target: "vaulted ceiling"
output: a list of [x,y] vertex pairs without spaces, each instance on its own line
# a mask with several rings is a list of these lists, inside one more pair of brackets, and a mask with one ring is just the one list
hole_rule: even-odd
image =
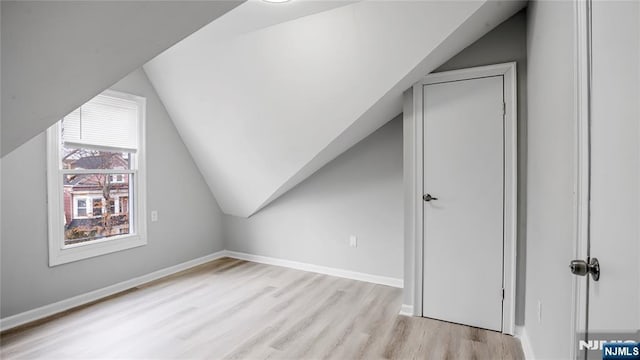
[[280,5],[256,0],[233,1],[1,1],[2,88],[1,135],[3,156],[143,64],[145,69],[222,210],[228,214],[246,217],[258,211],[401,112],[402,91],[526,5],[524,0],[425,1],[338,1],[294,0]]
[[401,112],[403,92],[415,82],[523,7],[524,1],[385,1],[335,2],[294,0],[283,5],[249,1],[198,31],[147,63],[144,68],[165,105],[182,137],[223,211],[228,214],[246,217],[254,213],[300,182],[331,160]]
[[1,5],[1,135],[3,156],[42,131],[164,50],[243,2],[242,0],[214,1],[165,0],[161,1],[12,1],[2,0]]

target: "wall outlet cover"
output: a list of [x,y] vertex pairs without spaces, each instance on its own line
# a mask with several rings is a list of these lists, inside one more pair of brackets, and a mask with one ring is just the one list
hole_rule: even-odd
[[352,247],[357,247],[357,237],[355,235],[351,235],[349,239],[349,246]]

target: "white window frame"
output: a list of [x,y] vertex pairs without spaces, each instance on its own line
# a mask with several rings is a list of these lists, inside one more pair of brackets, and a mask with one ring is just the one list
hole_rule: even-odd
[[[71,262],[146,245],[147,241],[146,206],[146,159],[145,155],[146,143],[146,98],[112,90],[107,90],[101,94],[108,96],[129,100],[137,102],[139,107],[138,132],[138,148],[131,162],[131,169],[127,170],[62,170],[61,165],[60,142],[61,130],[60,122],[56,123],[47,130],[47,154],[48,204],[49,224],[48,228],[49,262],[50,267]],[[65,223],[64,206],[63,175],[68,172],[79,173],[134,174],[130,187],[132,188],[128,204],[132,218],[130,234],[112,236],[88,242],[69,245],[64,245],[64,227]],[[89,217],[89,210],[90,202],[87,200],[87,217]]]

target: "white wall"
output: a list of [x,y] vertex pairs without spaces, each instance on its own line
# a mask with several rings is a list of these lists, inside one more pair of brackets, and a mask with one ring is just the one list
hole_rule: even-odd
[[524,6],[522,1],[484,1],[362,1],[271,26],[220,42],[219,27],[213,23],[146,64],[145,68],[225,214],[248,217],[284,193],[401,112],[402,92],[414,82]]
[[[407,259],[414,255],[402,244],[402,227],[403,218],[402,201],[402,130],[401,119],[397,118],[383,128],[385,136],[398,143],[394,153],[398,162],[383,162],[380,152],[385,151],[382,134],[372,135],[341,157],[330,163],[319,172],[272,204],[248,219],[231,216],[225,217],[226,249],[270,256],[380,275],[405,278],[405,304],[411,304],[412,264]],[[520,208],[519,257],[517,303],[517,324],[524,324],[524,272],[525,230],[526,128],[526,11],[521,11],[491,31],[440,67],[440,71],[512,61],[517,61],[518,65],[520,167]],[[345,246],[350,234],[361,235],[362,230],[376,235],[369,238],[359,238],[359,248],[353,249]],[[372,251],[376,248],[392,250],[388,255],[396,254],[394,249],[406,253],[399,259]],[[345,189],[352,187],[356,192],[346,192],[335,184],[340,182]],[[398,183],[386,182],[383,178],[396,178]],[[389,126],[397,126],[396,133],[390,134]],[[356,158],[371,159],[367,164]],[[389,223],[379,222],[382,217]]]
[[[573,1],[535,1],[530,3],[528,10],[527,39],[528,67],[528,159],[527,182],[527,257],[525,326],[535,357],[541,359],[568,359],[571,344],[572,276],[567,267],[574,254],[576,203],[574,193],[575,172],[576,126],[574,78],[574,58],[575,30]],[[541,321],[538,321],[538,301],[542,303]]]
[[[227,249],[232,250],[396,278],[403,278],[402,202],[402,119],[397,117],[331,162],[309,178],[248,219],[225,215],[225,237]],[[348,239],[351,234],[358,236],[358,248],[348,247]]]
[[139,68],[111,88],[147,97],[147,144],[148,210],[159,210],[159,222],[148,222],[148,244],[145,246],[54,267],[48,267],[47,231],[45,135],[40,134],[2,159],[1,237],[0,314],[2,318],[81,294],[212,253],[223,249],[221,213],[207,186],[177,133],[173,124],[143,71]]

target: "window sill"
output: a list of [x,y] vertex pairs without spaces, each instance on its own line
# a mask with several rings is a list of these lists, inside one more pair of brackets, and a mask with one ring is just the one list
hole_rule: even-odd
[[50,248],[49,259],[49,266],[51,267],[67,263],[107,254],[146,245],[147,243],[146,238],[139,235],[119,236],[113,239],[98,241],[59,248]]

